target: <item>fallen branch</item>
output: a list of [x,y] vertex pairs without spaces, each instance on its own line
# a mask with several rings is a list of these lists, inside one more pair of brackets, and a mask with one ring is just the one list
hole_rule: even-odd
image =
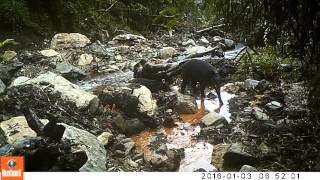
[[210,27],[206,28],[196,31],[197,34],[199,34],[207,32],[212,30],[215,29],[225,26],[225,24],[219,24],[221,25],[217,25]]

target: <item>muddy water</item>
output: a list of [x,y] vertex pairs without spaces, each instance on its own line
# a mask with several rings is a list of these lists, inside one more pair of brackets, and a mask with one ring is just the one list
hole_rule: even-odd
[[168,149],[177,149],[184,148],[185,154],[185,158],[181,160],[179,171],[184,172],[191,172],[201,168],[207,171],[212,171],[217,170],[211,163],[213,147],[212,145],[203,141],[199,141],[195,138],[200,132],[201,129],[199,125],[201,118],[209,112],[215,111],[226,118],[230,123],[230,116],[228,100],[235,96],[224,91],[224,88],[222,88],[221,94],[224,105],[220,108],[219,105],[218,98],[212,99],[197,100],[199,111],[194,114],[185,114],[179,115],[175,123],[176,127],[169,129],[162,129],[158,131],[146,131],[132,137],[136,143],[138,150],[145,153],[145,157],[147,160],[152,158],[152,156],[156,156],[155,152],[152,151],[148,145],[150,144],[150,140],[159,134],[164,133],[166,134],[167,138],[166,144]]

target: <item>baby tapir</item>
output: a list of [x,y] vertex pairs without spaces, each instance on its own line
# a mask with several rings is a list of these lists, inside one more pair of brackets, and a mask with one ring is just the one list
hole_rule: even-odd
[[224,105],[221,98],[220,89],[222,83],[222,79],[218,73],[212,65],[205,61],[199,60],[191,60],[181,64],[180,68],[176,72],[172,72],[171,76],[172,75],[180,74],[181,73],[183,80],[182,84],[181,85],[181,92],[184,93],[186,86],[190,81],[192,86],[194,89],[198,81],[200,85],[201,97],[205,97],[205,88],[209,86],[211,86],[215,89],[218,96],[219,101],[220,105]]

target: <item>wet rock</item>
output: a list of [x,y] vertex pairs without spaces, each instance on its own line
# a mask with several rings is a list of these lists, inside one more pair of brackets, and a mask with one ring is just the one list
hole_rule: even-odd
[[72,149],[74,149],[74,151],[85,151],[88,158],[87,162],[78,170],[80,171],[99,172],[106,171],[106,151],[102,144],[99,141],[94,135],[86,131],[61,123],[66,129],[64,135],[63,134],[63,139],[68,140],[70,141]]
[[266,104],[267,108],[271,109],[272,110],[276,110],[282,108],[282,107],[281,103],[280,103],[276,101],[272,101]]
[[112,134],[108,132],[103,132],[102,134],[97,137],[97,138],[99,141],[103,146],[107,146],[110,142],[113,137],[113,134]]
[[28,87],[23,85],[27,85],[30,84],[35,86],[38,88],[51,88],[53,92],[61,94],[61,98],[65,100],[69,101],[73,103],[80,109],[88,109],[92,112],[95,112],[98,107],[99,101],[99,100],[96,95],[91,94],[79,88],[77,85],[73,84],[64,78],[63,77],[51,72],[47,72],[47,73],[42,74],[35,78],[22,82],[14,81],[14,86],[12,87],[19,86],[23,86],[28,89]]
[[302,118],[309,114],[309,111],[307,107],[308,106],[307,99],[307,91],[306,89],[303,85],[303,83],[292,83],[294,84],[285,85],[284,89],[285,97],[284,96],[285,107],[284,109],[290,119],[295,119]]
[[185,52],[184,53],[184,54],[189,55],[202,53],[208,51],[208,49],[206,47],[202,46],[192,46],[194,47],[187,48]]
[[180,114],[192,114],[196,113],[198,109],[196,101],[194,97],[187,95],[182,94],[178,92],[177,93],[177,103],[176,103],[174,108],[172,109],[176,112]]
[[54,36],[51,41],[51,49],[59,49],[76,48],[80,48],[84,47],[90,43],[90,41],[86,36],[79,33],[59,33]]
[[227,49],[234,49],[235,47],[235,42],[233,40],[225,38],[224,40],[224,44],[225,44]]
[[159,52],[160,58],[165,59],[170,58],[175,55],[177,54],[177,50],[175,48],[171,47],[163,47]]
[[190,39],[189,39],[186,41],[182,42],[183,47],[184,46],[188,46],[193,45],[191,46],[196,46],[196,44],[194,40]]
[[93,60],[93,56],[89,54],[84,54],[80,55],[80,56],[78,60],[78,64],[79,66],[83,66],[90,65]]
[[202,42],[204,44],[209,44],[210,43],[203,35],[200,40],[200,42]]
[[239,171],[240,172],[257,172],[257,169],[255,167],[248,165],[243,165]]
[[255,157],[245,151],[247,147],[239,143],[233,143],[229,148],[228,150],[223,156],[224,161],[223,164],[224,167],[238,167],[247,164],[253,164],[255,160]]
[[14,51],[8,51],[10,50],[6,51],[5,51],[1,57],[4,62],[10,61],[14,59],[17,55],[18,54]]
[[0,78],[0,95],[4,93],[6,88],[6,86],[2,81]]
[[143,122],[136,118],[130,119],[124,119],[119,113],[113,120],[114,123],[117,128],[123,133],[130,135],[138,133],[146,129],[146,127]]
[[121,34],[116,36],[111,40],[119,42],[128,42],[141,43],[146,41],[147,39],[145,37],[137,35],[131,34]]
[[56,51],[52,49],[46,49],[48,50],[44,50],[40,51],[40,54],[46,57],[52,57],[60,55],[61,54]]
[[246,90],[255,89],[256,87],[259,83],[259,81],[250,79],[246,79],[248,80],[245,80],[244,85],[244,87]]
[[14,117],[8,120],[1,122],[0,126],[2,130],[3,131],[7,141],[9,144],[13,144],[24,139],[28,137],[36,137],[37,135],[28,125],[26,120],[24,116],[17,116],[19,117]]
[[106,48],[104,45],[99,42],[94,42],[96,43],[92,43],[89,47],[89,51],[93,54],[101,57],[109,57],[114,55],[114,49],[110,48]]
[[222,116],[217,113],[213,112],[211,112],[209,113],[203,117],[201,118],[201,122],[206,126],[213,126],[217,128],[220,128],[226,125],[227,124],[228,124],[227,120]]
[[86,73],[82,70],[74,66],[67,62],[61,62],[63,63],[58,63],[56,67],[56,71],[60,73],[63,77],[70,80],[81,79],[85,77],[86,77]]
[[252,113],[257,120],[263,121],[267,121],[269,120],[269,116],[263,112],[263,110],[257,107],[253,107],[252,112]]
[[180,162],[184,155],[183,150],[184,149],[181,149],[177,150],[167,150],[165,155],[155,154],[150,161],[151,164],[153,169],[157,171],[175,171],[179,168]]
[[135,146],[135,143],[132,141],[128,141],[130,142],[126,142],[124,143],[125,149],[125,155],[129,155]]

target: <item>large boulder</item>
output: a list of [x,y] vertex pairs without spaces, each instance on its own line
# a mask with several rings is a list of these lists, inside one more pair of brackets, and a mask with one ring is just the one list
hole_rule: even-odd
[[173,109],[176,112],[180,114],[192,114],[196,113],[198,109],[196,101],[194,97],[187,95],[182,94],[178,92],[177,93],[177,101]]
[[80,171],[99,172],[106,171],[106,151],[104,147],[97,138],[97,137],[90,133],[86,131],[61,123],[66,129],[63,136],[63,139],[68,140],[70,141],[72,149],[76,152],[79,151],[85,151],[88,159],[86,163],[78,170]]
[[[97,138],[92,134],[86,131],[67,125],[63,123],[58,123],[66,128],[63,135],[62,140],[70,142],[71,146],[71,152],[75,154],[81,152],[85,152],[87,159],[86,163],[78,171],[105,171],[106,169],[105,162],[106,164],[106,152],[103,146]],[[23,115],[18,117],[14,117],[9,120],[1,122],[0,126],[4,133],[8,143],[13,144],[28,138],[37,137],[36,133],[28,126],[27,121]],[[48,122],[47,120],[41,120],[44,124]]]
[[103,103],[111,105],[115,104],[117,108],[121,109],[125,114],[132,117],[137,114],[142,114],[153,115],[157,108],[156,100],[153,99],[151,92],[147,87],[140,85],[133,84],[129,84],[129,85],[122,87],[108,87],[102,90],[102,92],[96,92]]
[[61,76],[51,72],[46,72],[48,73],[41,74],[37,77],[36,78],[27,80],[26,78],[23,78],[23,82],[20,77],[13,81],[12,85],[15,87],[16,86],[21,86],[28,85],[30,84],[43,89],[46,88],[52,88],[53,92],[61,94],[61,98],[64,100],[69,101],[76,105],[77,108],[82,109],[89,109],[93,112],[98,108],[99,100],[96,95],[86,92],[78,87],[78,86],[70,82]]
[[36,137],[36,133],[29,127],[26,120],[24,116],[17,116],[19,117],[14,117],[8,120],[4,121],[1,122],[0,126],[4,134],[8,144],[13,144],[19,141],[29,137]]
[[90,39],[88,38],[84,35],[77,33],[59,33],[54,36],[51,41],[51,49],[59,49],[76,48],[80,48],[84,47],[90,43]]

